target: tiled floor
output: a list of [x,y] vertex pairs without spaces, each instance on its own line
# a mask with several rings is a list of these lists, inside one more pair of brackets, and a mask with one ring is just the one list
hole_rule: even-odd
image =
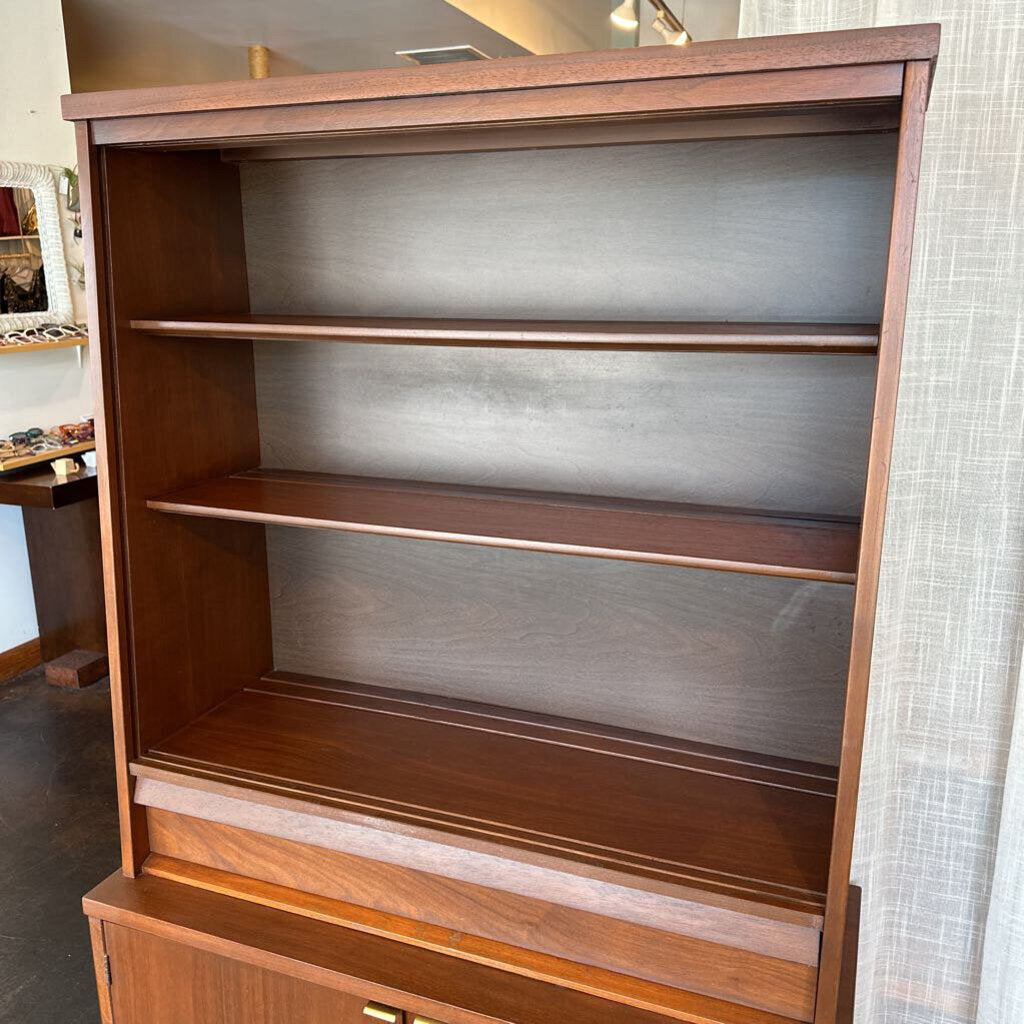
[[48,687],[39,668],[0,686],[0,1023],[5,1024],[97,1024],[98,1016],[87,926],[79,905],[82,895],[119,865],[108,681],[80,691]]

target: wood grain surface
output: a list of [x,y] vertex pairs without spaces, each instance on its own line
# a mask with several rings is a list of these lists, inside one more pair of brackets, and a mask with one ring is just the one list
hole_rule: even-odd
[[[680,883],[708,881],[716,887],[814,908],[824,891],[833,800],[827,769],[779,770],[745,752],[716,752],[712,757],[654,747],[655,736],[635,745],[601,740],[600,734],[559,723],[542,729],[513,727],[514,714],[433,712],[427,695],[412,701],[365,695],[338,682],[256,683],[149,750],[147,761],[214,771],[239,783],[251,778],[367,815],[408,822],[441,832],[450,831]],[[401,749],[401,758],[381,755]]]
[[519,847],[502,846],[484,839],[360,815],[325,800],[314,801],[252,778],[236,784],[215,771],[146,758],[131,767],[138,780],[136,799],[141,808],[156,809],[318,848],[511,895],[540,900],[614,920],[808,966],[817,962],[823,916],[819,911],[798,908],[791,900],[766,902],[747,898],[734,888],[719,891],[713,883],[682,884]]
[[864,502],[864,533],[858,561],[859,575],[856,590],[835,830],[829,872],[829,897],[816,1024],[834,1024],[841,1010],[843,938],[848,919],[847,907],[866,713],[890,464],[913,245],[919,173],[931,70],[927,61],[907,63],[900,135],[900,142],[879,351],[879,365],[875,395],[868,476]]
[[664,47],[535,56],[469,65],[344,72],[253,82],[237,82],[141,89],[65,96],[62,102],[63,117],[72,120],[205,110],[228,110],[249,107],[376,99],[391,97],[513,89],[715,74],[722,75],[754,71],[852,65],[915,59],[933,60],[938,48],[939,25],[931,24],[762,38],[698,42],[684,49]]
[[78,471],[66,477],[57,477],[50,465],[25,470],[0,477],[0,504],[53,509],[97,496],[97,471],[94,467],[80,466]]
[[[57,508],[49,508],[27,505],[22,512],[42,658],[45,663],[76,649],[103,655],[107,652],[107,635],[103,604],[103,584],[100,528],[97,498],[91,497]],[[106,659],[102,658],[104,669],[99,675],[105,674]]]
[[[423,156],[254,162],[241,167],[252,313],[273,315],[601,321],[877,323],[881,302],[896,145],[894,134],[768,139]],[[213,306],[208,315],[237,312]]]
[[[143,749],[174,727],[183,725],[234,691],[247,674],[263,672],[271,662],[265,547],[262,529],[155,515],[145,505],[145,497],[210,476],[253,466],[258,458],[258,431],[251,355],[233,343],[214,345],[185,341],[174,347],[128,326],[140,306],[159,313],[194,310],[215,300],[243,313],[246,309],[246,274],[237,170],[206,153],[166,154],[121,150],[104,153],[105,211],[112,331],[100,343],[114,379],[103,386],[116,390],[116,432],[124,555],[130,570],[125,578],[137,738]],[[154,251],[153,239],[159,235],[164,243]]]
[[424,691],[823,763],[838,763],[853,588],[830,584],[585,558],[559,558],[539,553],[449,545],[326,531],[268,527],[275,659],[281,669]]
[[[694,991],[806,1021],[812,1019],[815,972],[810,968],[752,957],[738,964],[731,963],[732,951],[721,947],[707,948],[695,943],[688,949],[690,970],[685,972],[697,985],[663,985],[632,976],[617,975],[593,964],[585,968],[536,951],[533,944],[523,949],[380,912],[284,886],[205,867],[155,854],[145,864],[147,874],[320,920],[506,970],[631,1005],[638,1005],[684,1019]],[[731,981],[743,972],[750,986],[738,996]]]
[[194,321],[156,320],[132,320],[132,328],[161,336],[227,338],[250,340],[300,340],[486,347],[600,348],[617,350],[702,351],[742,351],[821,352],[873,354],[877,346],[877,326],[862,324],[699,323],[548,321],[511,320],[499,321],[341,317],[294,317],[251,314],[243,317],[214,316]]
[[258,144],[243,139],[227,140],[221,144],[222,158],[232,161],[397,155],[612,145],[630,145],[666,141],[691,141],[895,131],[899,122],[899,100],[893,98],[851,106],[830,104],[795,108],[759,109],[755,112],[723,111],[711,114],[698,111],[672,115],[514,125],[481,125],[458,128],[371,132],[262,142]]
[[[274,884],[379,912],[378,917],[347,913],[348,926],[380,931],[413,944],[436,944],[450,955],[493,962],[520,973],[536,975],[541,970],[571,986],[593,985],[593,979],[562,964],[590,965],[614,973],[795,1015],[813,1007],[819,932],[808,927],[804,944],[791,943],[787,959],[649,927],[513,893],[150,807],[147,812],[154,854]],[[629,983],[605,976],[601,981],[623,994]],[[495,946],[474,945],[473,936],[495,942]],[[158,871],[154,856],[147,865],[147,871]],[[421,924],[436,926],[437,932],[426,931]],[[536,959],[538,951],[555,960]]]
[[[156,958],[160,975],[151,989],[154,996],[170,982],[161,955],[172,956],[168,944],[181,944],[203,952],[307,982],[422,1013],[451,1024],[547,1024],[554,1019],[570,1024],[651,1024],[680,1018],[695,1024],[789,1024],[786,1018],[692,993],[685,1017],[671,1018],[493,968],[294,914],[149,876],[130,881],[116,874],[95,888],[83,901],[87,915],[104,919],[109,949],[114,924],[162,940]],[[173,978],[188,976],[174,970]],[[210,982],[215,993],[219,982]]]
[[558,553],[851,584],[859,539],[859,523],[834,519],[819,519],[794,512],[770,513],[564,494],[530,492],[262,469],[209,480],[147,500],[148,508],[184,515]]

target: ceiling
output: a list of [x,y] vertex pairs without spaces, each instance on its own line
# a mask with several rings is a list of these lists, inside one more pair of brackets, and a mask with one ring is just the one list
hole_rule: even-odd
[[273,76],[403,65],[394,50],[469,43],[492,57],[519,55],[529,52],[443,0],[180,0],[170,4],[163,0],[63,0],[71,88],[74,92],[237,79],[248,77],[247,50],[249,44],[263,44],[271,50],[270,72]]
[[[62,0],[71,87],[74,92],[242,79],[248,76],[247,49],[253,43],[269,47],[271,76],[404,65],[395,50],[468,44],[493,57],[635,45],[636,34],[612,29],[608,16],[614,0],[261,0]],[[740,0],[671,0],[697,40],[735,36]],[[662,42],[647,24],[652,10],[642,1],[641,44]]]

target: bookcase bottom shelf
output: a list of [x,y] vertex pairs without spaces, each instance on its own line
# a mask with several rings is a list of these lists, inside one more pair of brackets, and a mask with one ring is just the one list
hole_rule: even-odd
[[[648,924],[720,938],[722,929],[748,930],[754,947],[764,940],[758,925],[745,921],[748,914],[802,931],[821,927],[835,791],[833,768],[422,694],[277,672],[266,675],[150,750],[131,768],[153,791],[163,785],[177,794],[172,810],[300,839],[493,887],[508,888]],[[180,805],[182,791],[195,794],[187,806]]]

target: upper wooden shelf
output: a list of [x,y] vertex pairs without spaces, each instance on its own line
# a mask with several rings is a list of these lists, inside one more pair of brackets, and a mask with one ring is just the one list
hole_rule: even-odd
[[397,832],[389,821],[427,842],[489,852],[520,861],[553,856],[561,874],[586,874],[597,868],[613,874],[619,885],[683,895],[694,888],[763,906],[768,916],[819,925],[826,882],[836,783],[835,768],[425,694],[274,671],[147,751],[132,770],[137,775],[187,784],[189,776],[262,791],[273,805],[275,795],[336,811],[335,819]]
[[131,320],[133,329],[164,336],[264,340],[320,341],[453,346],[685,351],[875,354],[878,342],[878,325],[852,324],[568,321],[498,320],[245,315],[207,317],[201,320]]
[[147,501],[151,509],[179,514],[511,548],[842,583],[854,583],[860,529],[855,521],[661,502],[389,480],[338,475],[261,469],[206,481]]

